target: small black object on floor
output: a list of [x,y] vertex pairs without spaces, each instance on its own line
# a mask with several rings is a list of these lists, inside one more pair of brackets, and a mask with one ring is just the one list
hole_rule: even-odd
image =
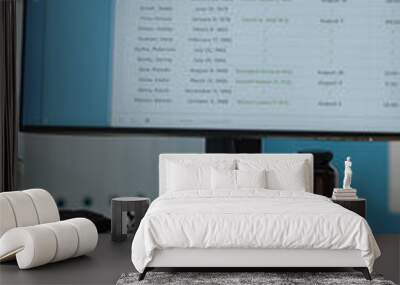
[[101,214],[88,210],[80,209],[82,210],[76,210],[60,209],[59,212],[60,216],[60,220],[65,220],[75,218],[86,218],[93,222],[95,225],[99,233],[106,233],[110,232],[111,228],[111,219]]

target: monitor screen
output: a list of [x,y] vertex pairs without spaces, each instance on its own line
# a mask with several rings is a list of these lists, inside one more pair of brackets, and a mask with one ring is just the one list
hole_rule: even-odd
[[400,1],[390,0],[189,0],[37,0],[25,2],[25,16],[22,99],[22,127],[70,127],[167,131],[176,130],[287,132],[312,132],[378,134],[385,133],[400,134]]

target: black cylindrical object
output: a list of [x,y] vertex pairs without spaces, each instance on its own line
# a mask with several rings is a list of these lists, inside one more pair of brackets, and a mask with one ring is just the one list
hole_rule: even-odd
[[150,204],[150,199],[141,197],[121,197],[117,198],[112,198],[112,216],[111,233],[113,241],[123,241],[129,236],[133,237],[136,231],[139,226],[141,220],[144,216]]
[[332,197],[332,190],[338,186],[338,173],[336,168],[330,163],[333,158],[333,153],[329,151],[323,150],[317,150],[313,149],[311,150],[302,150],[298,153],[309,153],[313,154],[314,158],[314,193],[328,197]]

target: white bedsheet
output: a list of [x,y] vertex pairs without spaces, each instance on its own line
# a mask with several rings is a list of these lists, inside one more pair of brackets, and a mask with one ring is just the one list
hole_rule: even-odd
[[365,220],[358,215],[335,204],[325,197],[305,192],[248,189],[237,191],[224,191],[216,193],[189,191],[166,193],[155,200],[144,217],[134,238],[132,246],[132,261],[136,269],[141,273],[151,260],[155,249],[176,248],[251,248],[330,249],[359,249],[367,266],[372,273],[374,260],[380,256],[380,252],[369,226]]

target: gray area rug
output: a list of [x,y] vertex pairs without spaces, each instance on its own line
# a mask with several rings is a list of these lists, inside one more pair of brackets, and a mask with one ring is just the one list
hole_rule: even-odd
[[168,284],[176,285],[191,284],[211,284],[215,285],[248,284],[269,284],[273,285],[282,284],[286,285],[297,284],[326,284],[330,285],[365,284],[396,285],[392,281],[384,280],[382,276],[378,275],[373,275],[373,281],[366,280],[361,273],[357,272],[267,272],[179,272],[148,272],[144,280],[138,282],[138,273],[132,273],[122,274],[116,284],[119,285],[137,285],[155,284],[159,285]]

